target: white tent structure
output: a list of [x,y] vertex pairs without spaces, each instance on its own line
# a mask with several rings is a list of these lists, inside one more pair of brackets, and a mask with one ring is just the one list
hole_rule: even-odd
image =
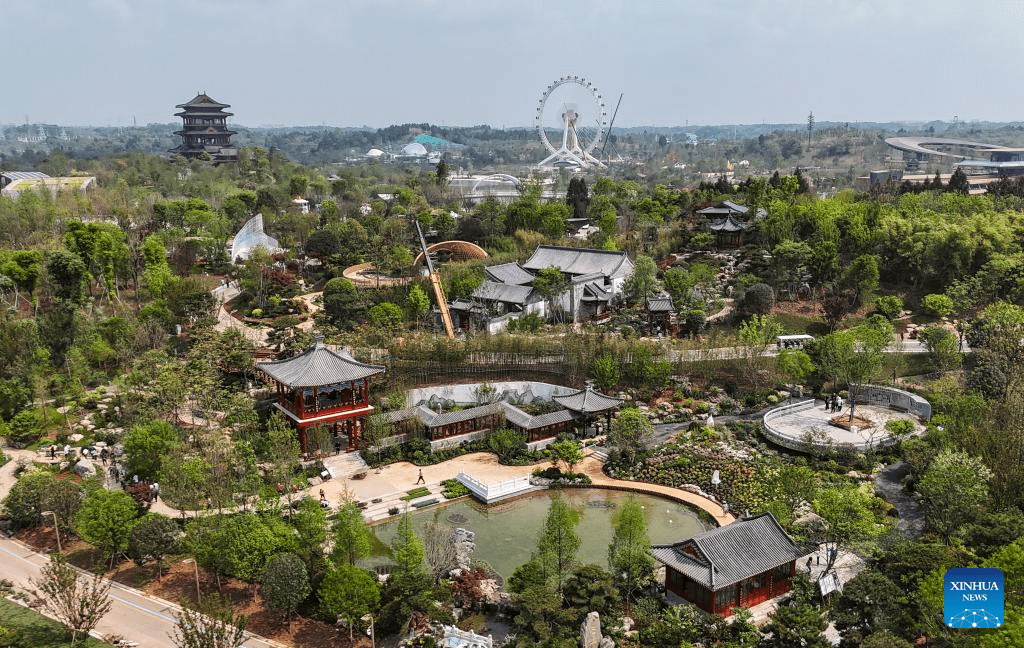
[[262,214],[257,214],[244,225],[235,236],[232,243],[231,252],[232,263],[238,260],[247,260],[252,250],[257,247],[263,247],[271,253],[283,252],[283,250],[279,245],[278,240],[268,235],[264,231],[263,218]]

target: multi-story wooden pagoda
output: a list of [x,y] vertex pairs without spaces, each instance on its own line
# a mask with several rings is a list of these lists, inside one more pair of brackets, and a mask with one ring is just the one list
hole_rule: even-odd
[[183,129],[174,133],[182,138],[182,144],[168,152],[172,154],[181,155],[188,159],[201,158],[205,153],[214,162],[238,161],[238,150],[230,141],[230,137],[237,132],[227,129],[226,119],[233,114],[224,111],[229,105],[216,102],[205,93],[201,92],[191,101],[175,106],[183,111],[174,114],[183,119]]
[[312,451],[306,435],[310,427],[321,426],[327,430],[335,447],[351,451],[357,449],[368,418],[375,409],[369,402],[369,378],[384,373],[384,367],[360,363],[346,353],[332,350],[325,345],[321,336],[314,345],[299,355],[285,360],[257,363],[256,367],[275,387],[278,396],[274,407],[290,420],[297,429],[299,442],[303,453]]

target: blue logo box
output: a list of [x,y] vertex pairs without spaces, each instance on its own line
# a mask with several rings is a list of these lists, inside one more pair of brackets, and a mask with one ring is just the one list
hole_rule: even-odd
[[1004,621],[1004,576],[1002,570],[991,568],[954,568],[946,571],[944,579],[944,619],[947,627],[953,628],[980,629],[985,628],[989,629],[1001,627]]

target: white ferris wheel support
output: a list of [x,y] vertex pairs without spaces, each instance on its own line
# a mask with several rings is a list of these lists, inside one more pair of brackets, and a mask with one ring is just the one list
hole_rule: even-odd
[[[549,85],[540,100],[535,117],[535,124],[541,141],[551,154],[537,165],[540,166],[553,165],[559,163],[574,165],[584,168],[594,166],[605,168],[606,165],[591,154],[608,129],[607,114],[603,100],[596,87],[584,78],[575,76],[565,76]],[[575,104],[564,105],[562,116],[563,134],[560,148],[556,148],[550,141],[545,131],[544,117],[547,101],[557,89],[569,84],[579,86],[591,94],[596,116],[597,131],[590,142],[582,141],[577,130],[577,122],[581,116]]]

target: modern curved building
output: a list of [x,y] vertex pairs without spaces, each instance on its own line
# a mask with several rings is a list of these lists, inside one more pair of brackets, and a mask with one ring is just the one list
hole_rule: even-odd
[[961,167],[967,175],[990,175],[997,176],[1001,174],[1012,176],[1024,174],[1024,148],[1014,148],[993,144],[954,139],[929,137],[894,137],[885,139],[887,145],[896,150],[901,152],[908,171],[918,170],[923,162],[941,165],[947,165],[950,170]]

